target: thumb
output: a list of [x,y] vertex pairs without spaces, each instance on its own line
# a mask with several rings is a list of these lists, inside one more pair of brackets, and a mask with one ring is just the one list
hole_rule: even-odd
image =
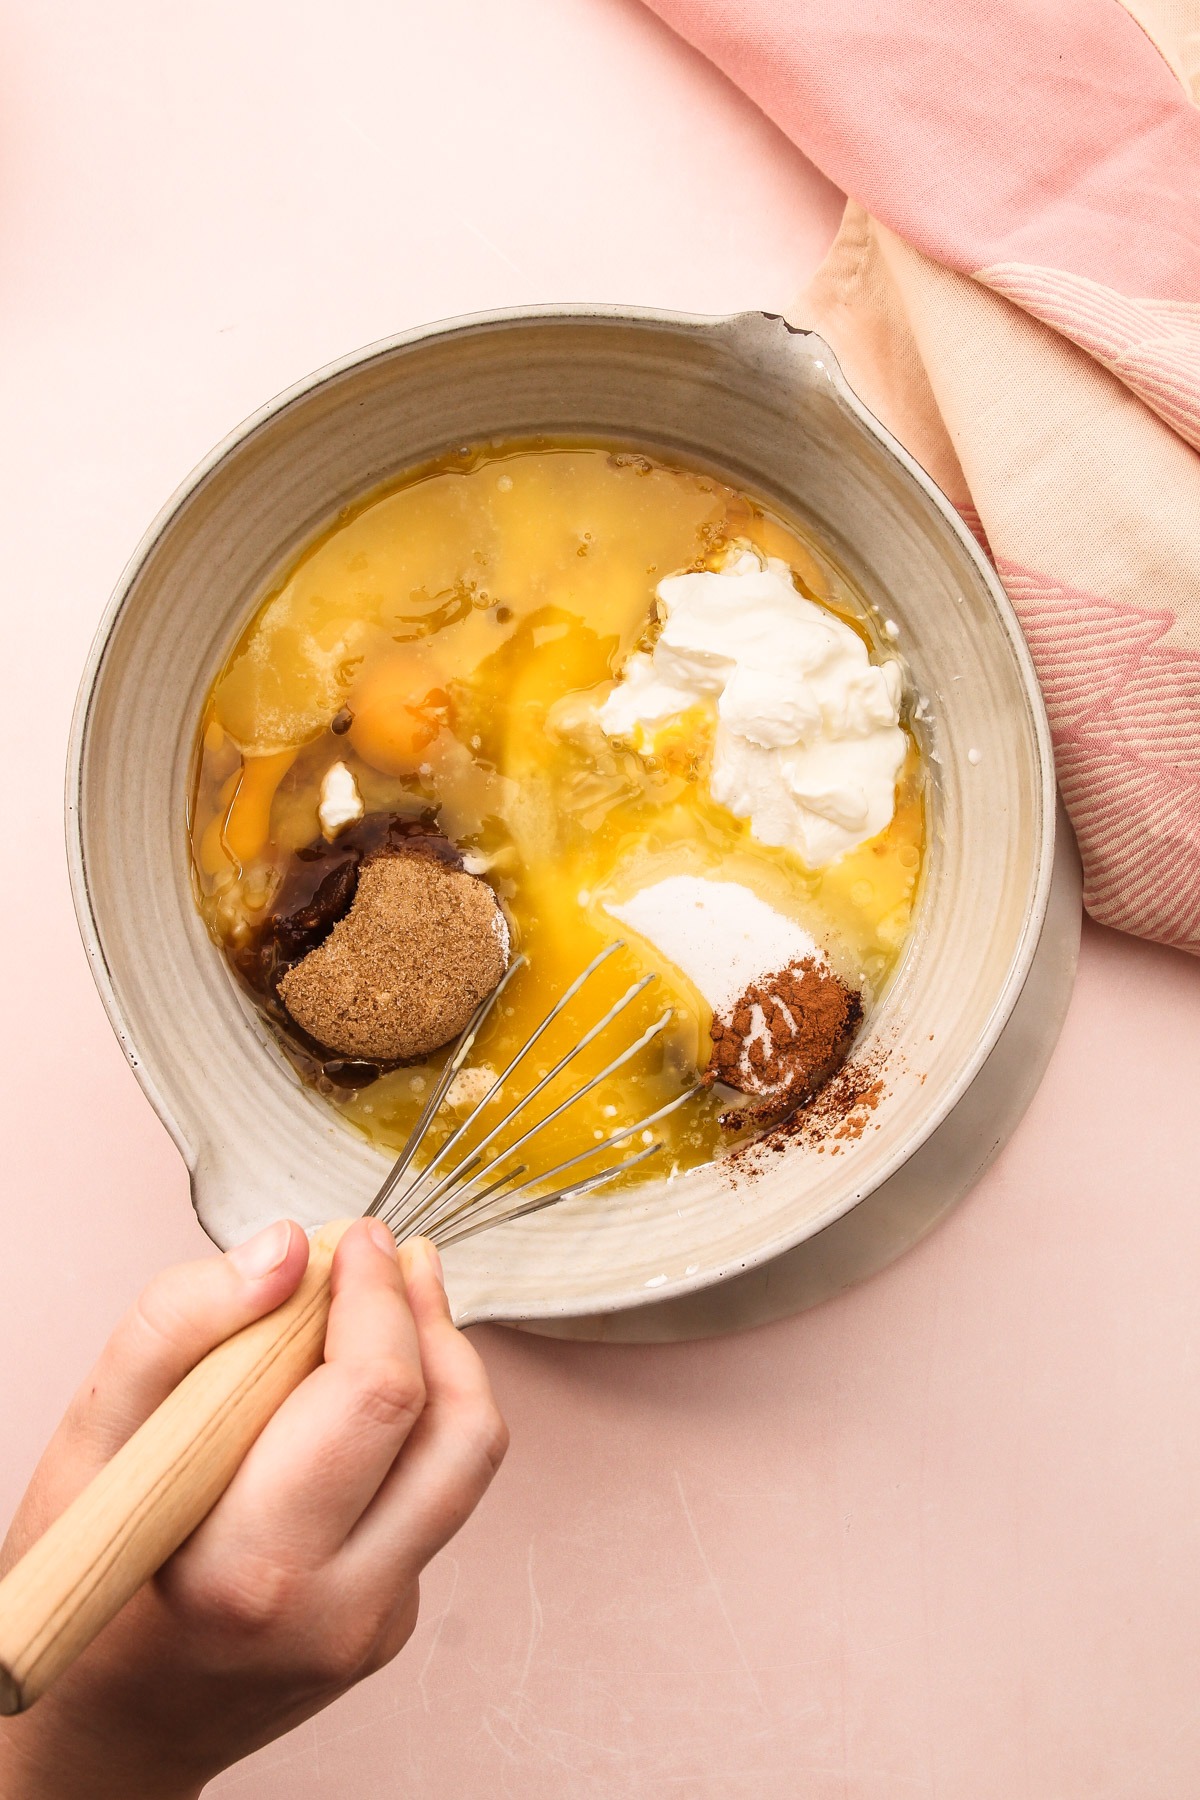
[[299,1225],[282,1219],[223,1256],[172,1266],[152,1279],[114,1331],[92,1372],[76,1394],[43,1461],[65,1451],[81,1488],[212,1348],[287,1300],[298,1285],[308,1261],[308,1240]]

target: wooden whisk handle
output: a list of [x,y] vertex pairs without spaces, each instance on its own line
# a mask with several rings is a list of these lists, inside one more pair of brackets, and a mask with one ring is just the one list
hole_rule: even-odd
[[204,1519],[232,1479],[249,1448],[283,1400],[322,1360],[330,1300],[330,1270],[335,1247],[351,1220],[327,1226],[313,1238],[306,1273],[293,1296],[272,1313],[237,1333],[204,1357],[0,1583],[0,1713],[20,1712],[38,1698]]

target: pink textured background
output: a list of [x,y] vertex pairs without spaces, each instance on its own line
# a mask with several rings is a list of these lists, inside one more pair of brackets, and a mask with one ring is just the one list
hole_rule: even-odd
[[[430,1573],[418,1638],[393,1668],[210,1790],[254,1800],[491,1800],[795,1800],[1187,1800],[1200,1790],[1200,1337],[1199,970],[1192,960],[1088,929],[1076,998],[1048,1079],[1019,1133],[982,1185],[930,1241],[881,1278],[815,1313],[733,1341],[645,1351],[560,1346],[495,1330],[480,1335],[513,1430],[512,1454],[487,1505]],[[179,1165],[111,1041],[75,938],[61,849],[60,777],[74,686],[98,613],[128,551],[171,487],[226,429],[268,394],[345,349],[426,318],[498,304],[582,297],[706,310],[785,306],[833,234],[838,197],[737,94],[628,0],[442,0],[437,9],[366,0],[211,0],[203,7],[9,0],[0,11],[0,312],[3,335],[3,907],[5,1256],[0,1261],[0,1359],[5,1397],[0,1502],[9,1511],[56,1416],[119,1311],[154,1266],[204,1250]]]

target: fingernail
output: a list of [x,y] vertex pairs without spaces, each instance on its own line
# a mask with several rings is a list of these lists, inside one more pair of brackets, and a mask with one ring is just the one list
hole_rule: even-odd
[[228,1253],[228,1259],[239,1273],[250,1279],[261,1279],[278,1269],[286,1259],[291,1243],[292,1228],[289,1221],[283,1220],[273,1224]]
[[382,1221],[377,1219],[372,1219],[367,1222],[368,1233],[376,1247],[394,1261],[397,1246],[392,1233]]
[[424,1238],[420,1240],[423,1252],[439,1283],[444,1287],[444,1274],[440,1255],[435,1245],[428,1239]]

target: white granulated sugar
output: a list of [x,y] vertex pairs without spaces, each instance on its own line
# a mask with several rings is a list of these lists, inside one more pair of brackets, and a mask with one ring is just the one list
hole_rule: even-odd
[[[746,1087],[746,1091],[756,1091],[764,1086],[755,1076],[751,1052],[755,1044],[760,1044],[768,1057],[771,1049],[771,1040],[762,1006],[757,1002],[753,1002],[751,1010],[751,1026],[744,1038],[739,1072]],[[781,1008],[786,1013],[788,1009]]]
[[777,911],[741,883],[680,874],[665,878],[646,887],[624,902],[606,905],[608,913],[641,936],[692,982],[716,1012],[726,1009],[757,979],[807,957],[823,964],[827,960],[815,941],[801,926]]
[[511,933],[507,919],[497,903],[496,910],[491,919],[491,928],[500,941],[504,957],[507,965],[511,949]]

